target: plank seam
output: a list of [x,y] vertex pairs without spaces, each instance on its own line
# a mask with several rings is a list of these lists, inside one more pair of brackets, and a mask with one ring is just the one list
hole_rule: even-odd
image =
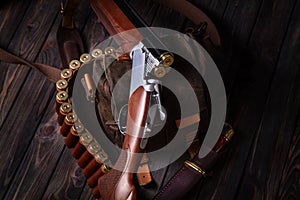
[[[290,14],[288,22],[283,35],[282,40],[279,46],[279,51],[276,57],[276,60],[274,64],[274,69],[273,69],[271,78],[267,91],[268,94],[266,99],[264,102],[264,110],[262,114],[258,128],[258,129],[255,133],[252,139],[251,144],[250,150],[247,155],[247,159],[244,166],[242,174],[244,174],[243,175],[240,180],[238,185],[237,192],[234,199],[238,199],[238,195],[240,194],[240,190],[243,182],[245,178],[245,172],[247,168],[247,163],[251,162],[250,161],[250,156],[252,152],[253,146],[255,144],[253,144],[257,137],[263,124],[266,113],[266,108],[269,101],[271,97],[271,90],[275,77],[276,72],[278,68],[278,62],[282,52],[282,48],[286,39],[287,34],[291,23],[291,17],[292,17],[294,13],[295,7],[297,1],[295,0],[294,0],[294,4],[292,8],[291,14]],[[264,0],[262,0],[259,11],[258,16],[257,14],[255,25],[256,25],[258,21],[258,17],[262,11],[262,4]],[[254,25],[252,31],[251,29],[251,34],[247,42],[248,45],[252,37],[252,35],[255,26]]]

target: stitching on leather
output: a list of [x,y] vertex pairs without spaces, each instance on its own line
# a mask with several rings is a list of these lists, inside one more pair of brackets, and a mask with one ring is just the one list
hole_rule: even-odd
[[176,175],[171,178],[173,179],[170,179],[168,183],[164,186],[162,190],[158,193],[154,199],[156,199],[160,197],[169,187],[174,181],[174,179],[175,179],[182,173],[183,173],[184,170],[188,168],[183,167],[179,172],[175,174]]

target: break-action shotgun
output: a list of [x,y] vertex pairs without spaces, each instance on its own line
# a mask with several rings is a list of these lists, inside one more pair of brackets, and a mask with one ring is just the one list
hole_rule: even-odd
[[[122,151],[111,172],[99,179],[101,197],[105,199],[117,199],[121,200],[126,199],[136,199],[136,191],[133,180],[133,174],[136,173],[147,143],[147,139],[151,131],[156,114],[162,119],[163,121],[166,115],[161,108],[160,101],[160,93],[159,88],[160,80],[166,73],[167,69],[171,66],[174,60],[173,56],[170,52],[165,52],[161,56],[157,57],[155,53],[151,53],[141,41],[131,50],[130,54],[132,61],[132,66],[130,90],[130,94],[128,103],[126,129],[126,135],[122,147]],[[106,191],[105,188],[109,186]]]

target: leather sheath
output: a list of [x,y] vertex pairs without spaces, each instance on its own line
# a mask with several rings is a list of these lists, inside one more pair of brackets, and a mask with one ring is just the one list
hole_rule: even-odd
[[[167,199],[169,200],[178,199],[182,199],[183,196],[197,183],[202,179],[203,179],[203,175],[192,168],[185,165],[183,165],[181,169],[179,169],[169,181],[160,190],[153,199],[154,200],[163,200]],[[219,152],[211,151],[210,153],[203,158],[200,158],[196,155],[192,161],[192,162],[198,165],[203,170],[206,172],[210,172],[215,164],[225,152],[226,151]]]

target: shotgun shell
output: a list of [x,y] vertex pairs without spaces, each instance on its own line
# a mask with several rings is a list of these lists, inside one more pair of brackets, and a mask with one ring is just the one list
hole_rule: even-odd
[[79,142],[80,140],[80,144],[81,143],[85,146],[86,146],[92,142],[93,138],[93,136],[88,132],[84,132],[86,133],[81,134],[80,138]]
[[71,112],[72,108],[71,104],[67,102],[63,102],[65,103],[62,103],[59,110],[61,112],[59,112],[57,120],[60,126],[62,125],[64,121],[64,117],[70,112]]
[[79,139],[79,134],[80,134],[84,131],[84,127],[80,122],[76,122],[72,127],[70,131],[65,139],[65,145],[69,148],[73,148],[78,143]]
[[84,74],[84,79],[89,93],[91,93],[93,90],[93,85],[91,76],[87,73]]
[[104,52],[106,55],[110,55],[114,53],[115,52],[115,48],[110,46],[110,47],[105,48]]
[[224,128],[226,132],[225,133],[223,136],[227,142],[229,142],[233,136],[234,135],[234,131],[231,125],[230,125],[226,123],[225,122]]
[[95,199],[99,199],[101,197],[100,192],[98,187],[94,187],[93,189],[92,187],[92,192],[93,196]]
[[99,144],[95,141],[91,142],[88,146],[87,149],[91,155],[92,154],[94,156],[99,152],[101,148]]
[[94,49],[91,53],[92,57],[97,58],[101,57],[103,53],[102,54],[102,50],[98,49]]
[[71,131],[73,134],[78,136],[80,134],[84,131],[84,127],[82,123],[80,122],[76,122],[73,126],[71,130]]
[[73,73],[71,69],[65,69],[61,71],[61,78],[65,80],[67,80],[71,78],[73,74]]
[[119,61],[131,61],[131,59],[129,53],[124,53],[126,54],[123,54],[120,56],[118,58]]
[[93,89],[94,88],[93,85],[91,76],[87,73],[85,73],[84,76],[81,81],[82,81],[82,84],[85,90],[87,100],[91,102],[94,102],[95,98],[95,93]]
[[166,53],[161,54],[161,56],[160,56],[162,60],[161,63],[162,64],[166,66],[170,66],[172,65],[174,61],[174,57],[170,54],[166,52]]
[[62,91],[66,90],[68,86],[68,82],[65,80],[61,79],[57,81],[56,84],[56,90],[58,91]]
[[87,179],[87,184],[88,182],[89,187],[93,188],[94,187],[98,184],[98,179],[105,174],[102,169],[102,165],[92,176]]
[[[78,160],[78,165],[82,168],[84,168],[90,161],[93,157],[90,153],[86,150],[80,157]],[[84,133],[80,135],[79,143],[80,143],[85,146],[87,146],[92,142],[93,138],[93,136],[88,132],[84,132]]]
[[63,136],[67,136],[70,131],[70,130],[73,125],[77,120],[77,115],[73,112],[71,112],[69,113],[65,116],[63,124],[60,129],[60,131]]
[[83,169],[84,168],[85,168],[88,164],[93,158],[93,156],[86,150],[80,157],[77,162],[78,162],[79,167]]
[[101,166],[101,171],[102,169],[103,173],[105,173],[105,174],[109,172],[111,168],[106,164],[104,164]]
[[88,164],[82,171],[85,176],[87,179],[93,175],[97,170],[98,169],[101,167],[101,163],[100,165],[95,159],[92,159]]
[[79,159],[83,154],[86,150],[85,146],[79,142],[75,145],[75,146],[72,152],[72,156],[76,159]]
[[113,166],[113,165],[110,160],[107,160],[105,163],[107,169],[109,170],[114,167]]
[[81,61],[76,60],[72,60],[69,64],[70,69],[73,71],[75,71],[79,69],[81,65],[80,62]]
[[161,66],[159,66],[154,69],[154,74],[157,78],[161,78],[165,76],[167,72],[165,68]]
[[227,148],[229,142],[233,136],[234,135],[234,131],[231,125],[230,125],[226,123],[225,123],[220,137],[219,138],[217,142],[213,148],[214,151],[218,152],[224,150],[226,148]]
[[62,103],[67,101],[68,99],[68,93],[65,91],[59,91],[56,96],[56,112],[58,115],[60,107]]
[[95,155],[94,156],[96,161],[101,164],[105,163],[108,159],[108,155],[104,151],[103,149],[99,149],[101,150]]
[[89,54],[85,53],[80,56],[80,61],[83,63],[89,63],[87,62],[91,61],[91,56]]

